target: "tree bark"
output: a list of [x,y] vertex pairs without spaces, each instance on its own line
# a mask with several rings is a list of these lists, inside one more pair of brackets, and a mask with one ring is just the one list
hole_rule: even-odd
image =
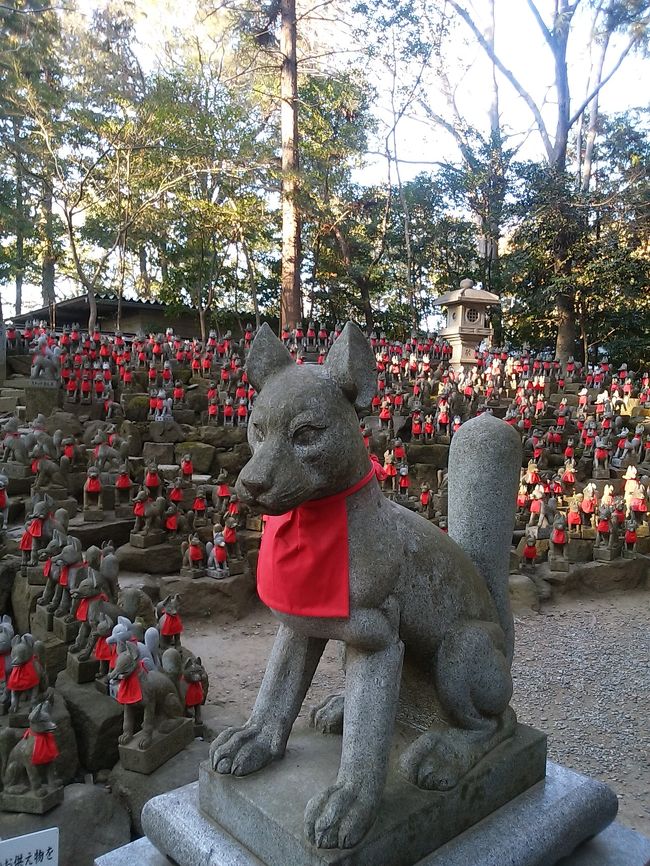
[[53,224],[53,206],[52,187],[48,181],[44,181],[42,193],[41,214],[41,221],[44,244],[41,271],[41,284],[43,303],[50,310],[50,324],[53,325],[55,299],[55,266]]
[[25,266],[24,255],[24,227],[25,223],[24,202],[24,174],[20,146],[20,130],[18,121],[13,121],[13,133],[15,152],[15,167],[16,171],[15,184],[15,196],[16,218],[15,224],[16,242],[15,269],[15,314],[20,316],[22,309],[22,290]]
[[282,191],[282,258],[280,316],[281,327],[293,328],[302,318],[302,307],[300,277],[300,218],[297,200],[299,160],[298,145],[297,35],[295,0],[280,0],[281,27],[280,46],[282,57],[281,82]]
[[574,355],[576,336],[575,303],[573,296],[567,293],[559,293],[556,298],[557,331],[556,350],[556,356],[562,363],[566,363],[569,357]]

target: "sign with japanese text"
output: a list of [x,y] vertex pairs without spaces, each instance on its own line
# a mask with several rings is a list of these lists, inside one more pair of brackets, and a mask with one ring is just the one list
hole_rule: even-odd
[[59,866],[59,829],[55,827],[6,840],[0,841],[0,866]]

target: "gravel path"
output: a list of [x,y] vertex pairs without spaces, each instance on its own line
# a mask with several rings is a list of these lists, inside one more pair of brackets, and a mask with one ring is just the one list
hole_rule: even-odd
[[[612,593],[595,597],[564,598],[558,603],[545,605],[541,614],[530,612],[516,614],[515,695],[513,703],[520,720],[545,730],[549,736],[549,758],[609,783],[619,796],[621,822],[650,836],[650,592],[632,592],[625,594]],[[276,630],[275,622],[269,611],[259,606],[243,620],[214,622],[199,621],[186,623],[186,644],[202,657],[211,677],[209,701],[219,722],[235,724],[246,718],[255,699]],[[340,687],[342,681],[336,644],[329,644],[304,705],[306,709]]]

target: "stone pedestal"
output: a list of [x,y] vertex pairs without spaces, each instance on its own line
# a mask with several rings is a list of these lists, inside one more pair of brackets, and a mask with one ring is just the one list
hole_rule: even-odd
[[80,660],[78,655],[73,653],[68,652],[67,657],[66,672],[69,678],[75,683],[82,684],[94,682],[96,676],[99,672],[99,661],[92,658],[87,660]]
[[152,530],[146,535],[140,532],[131,532],[130,534],[129,543],[134,547],[142,549],[146,549],[157,545],[162,544],[166,541],[166,533],[162,530]]
[[[650,841],[617,824],[601,833],[614,818],[617,808],[616,797],[605,785],[549,762],[545,779],[468,829],[437,850],[417,862],[418,866],[553,866],[565,856],[561,866],[644,866],[650,856]],[[137,852],[129,846],[97,860],[95,866],[124,866],[136,863],[148,866],[163,866],[162,851],[181,866],[261,866],[261,861],[245,847],[199,809],[198,783],[194,783],[150,800],[143,809],[142,824],[151,845],[139,839]],[[306,849],[306,855],[297,860],[286,860],[283,866],[318,866],[323,863],[356,866],[363,862],[362,845],[349,851]],[[397,845],[385,851],[374,863],[411,864]],[[287,786],[274,790],[272,801],[278,799],[284,804],[296,793]]]
[[43,565],[37,565],[35,566],[26,566],[23,570],[26,576],[28,585],[39,586],[45,586],[47,582],[47,578],[43,574]]
[[0,809],[9,812],[17,812],[42,815],[48,812],[56,806],[63,802],[64,798],[64,788],[61,786],[49,792],[44,796],[38,796],[32,793],[22,794],[14,794],[4,793],[0,794]]
[[84,508],[82,512],[82,518],[84,522],[100,523],[105,519],[105,513],[103,508],[95,507],[97,508],[91,507],[87,508]]
[[597,561],[610,562],[621,558],[621,546],[611,548],[605,547],[595,547],[593,550],[593,559]]
[[30,384],[25,386],[25,404],[26,408],[25,417],[27,421],[31,421],[39,414],[49,417],[62,403],[62,393],[59,380],[38,379],[30,380]]
[[203,567],[199,568],[186,566],[182,566],[180,570],[180,576],[185,578],[196,579],[200,579],[206,577],[206,571]]
[[1,464],[2,473],[6,475],[8,479],[29,479],[32,483],[36,476],[31,472],[31,466],[9,461]]
[[322,735],[310,730],[297,732],[292,735],[285,758],[261,772],[242,779],[217,774],[205,763],[200,767],[199,804],[203,812],[230,833],[269,866],[285,866],[289,864],[327,864],[331,866],[407,866],[416,862],[542,779],[545,773],[546,739],[543,734],[520,725],[512,739],[493,750],[456,788],[444,793],[423,791],[406,781],[396,767],[399,754],[406,743],[416,735],[414,731],[400,728],[391,753],[391,765],[377,822],[354,851],[354,858],[349,851],[315,850],[304,837],[304,811],[309,799],[334,783],[338,769],[341,741],[339,737]]
[[154,733],[152,744],[146,749],[140,749],[137,744],[140,735],[136,734],[132,742],[125,745],[119,745],[119,754],[122,767],[126,770],[147,775],[151,774],[169,759],[178,753],[194,740],[194,724],[192,719],[184,718],[179,721],[178,726],[168,733],[163,734],[158,732]]
[[559,557],[553,557],[549,555],[548,560],[550,571],[554,572],[563,573],[568,573],[570,568],[568,559],[566,559]]
[[46,633],[51,633],[53,630],[53,623],[54,617],[52,613],[48,612],[46,607],[44,606],[37,605],[36,609],[33,615],[33,622],[41,634]]
[[246,520],[246,529],[248,530],[261,532],[263,528],[263,523],[261,517],[257,516],[248,516]]
[[80,628],[80,622],[75,620],[71,622],[66,622],[64,618],[55,616],[53,620],[53,630],[55,637],[67,644],[74,643]]
[[116,505],[114,511],[115,517],[119,519],[133,519],[133,506],[129,504],[127,505]]

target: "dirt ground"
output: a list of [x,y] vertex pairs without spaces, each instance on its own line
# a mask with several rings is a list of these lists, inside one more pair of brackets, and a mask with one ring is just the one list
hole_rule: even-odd
[[[544,605],[541,613],[529,611],[515,613],[516,649],[514,666],[515,692],[513,703],[520,720],[548,732],[550,759],[608,783],[619,796],[619,821],[650,836],[650,592],[631,592],[624,594],[612,593],[591,597],[569,597]],[[243,620],[186,621],[185,643],[201,657],[209,672],[211,685],[208,704],[220,726],[244,721],[253,704],[277,628],[270,612],[260,605]],[[327,648],[302,711],[342,686],[338,644],[330,643]]]

